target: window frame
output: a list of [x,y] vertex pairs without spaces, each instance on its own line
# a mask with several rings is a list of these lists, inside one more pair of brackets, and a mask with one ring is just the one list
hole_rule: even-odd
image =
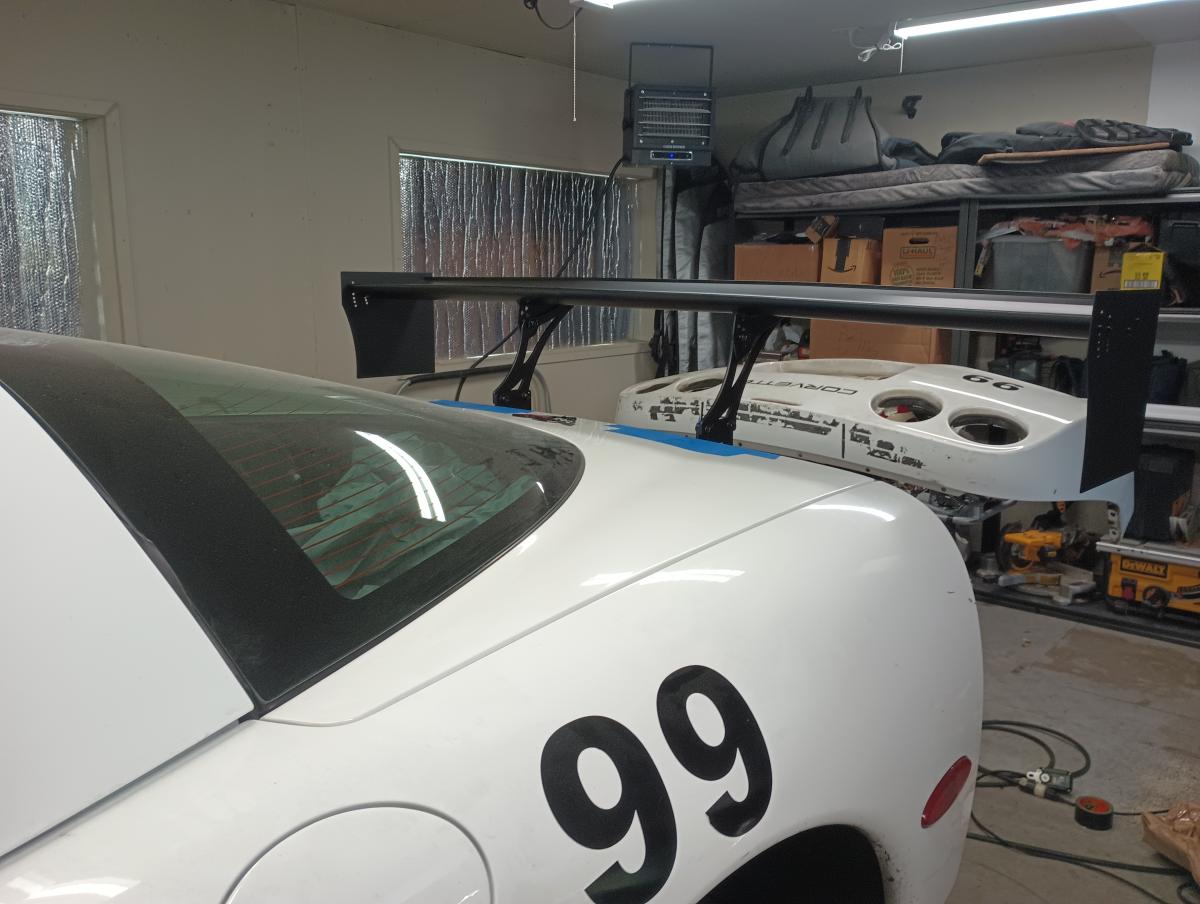
[[[399,181],[395,176],[395,160],[401,155],[425,157],[496,166],[560,172],[605,178],[606,172],[573,162],[554,159],[524,160],[503,159],[485,151],[464,146],[440,148],[424,144],[416,146],[389,136],[386,157],[391,215],[392,271],[398,271],[401,266],[402,211]],[[661,213],[660,171],[652,167],[627,167],[621,168],[620,177],[633,181],[636,198],[632,244],[634,278],[656,278],[659,274],[659,224]],[[630,355],[643,352],[654,331],[654,312],[639,309],[632,312],[629,335],[626,339],[611,343],[546,349],[539,359],[544,365],[597,358]],[[436,358],[434,372],[457,370],[467,366],[476,357]],[[489,363],[508,364],[516,357],[513,352],[500,351],[489,356]]]
[[81,335],[86,338],[135,344],[139,342],[133,287],[124,165],[119,110],[115,102],[0,89],[0,111],[22,114],[57,116],[79,120],[85,134],[87,167],[80,179],[80,187],[87,203],[83,221],[76,224],[80,237],[94,236],[94,242],[81,241],[79,250]]

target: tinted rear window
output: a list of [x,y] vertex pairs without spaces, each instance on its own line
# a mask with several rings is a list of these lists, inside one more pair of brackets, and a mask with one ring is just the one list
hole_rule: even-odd
[[[521,424],[257,369],[133,348],[0,331],[0,380],[54,432],[161,564],[253,694],[263,703],[275,703],[419,614],[521,540],[566,497],[582,470],[582,454],[571,444]],[[98,602],[121,588],[97,588]]]

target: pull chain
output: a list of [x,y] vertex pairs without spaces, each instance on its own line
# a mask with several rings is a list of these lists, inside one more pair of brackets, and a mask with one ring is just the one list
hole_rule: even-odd
[[577,122],[577,21],[578,13],[576,12],[572,17],[572,123]]

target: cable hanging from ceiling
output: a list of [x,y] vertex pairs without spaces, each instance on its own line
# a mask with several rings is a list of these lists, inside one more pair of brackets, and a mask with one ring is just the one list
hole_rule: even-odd
[[541,24],[550,30],[559,31],[563,30],[572,25],[579,14],[580,10],[575,10],[570,19],[559,25],[554,25],[547,21],[543,15],[539,7],[539,0],[523,0],[523,5],[528,9],[534,11]]

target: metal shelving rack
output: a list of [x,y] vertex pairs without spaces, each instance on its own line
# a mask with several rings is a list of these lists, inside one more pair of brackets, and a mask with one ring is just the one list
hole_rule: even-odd
[[[880,216],[892,220],[930,217],[955,218],[959,236],[955,266],[955,288],[973,288],[976,253],[975,237],[980,231],[981,215],[1005,212],[1094,208],[1107,212],[1143,212],[1156,215],[1175,210],[1183,211],[1194,210],[1200,216],[1200,186],[1154,196],[1134,195],[1127,196],[1093,195],[1052,196],[1022,196],[939,202],[921,206],[789,211],[775,213],[768,217],[734,214],[737,220],[747,222],[803,222],[823,214],[853,214],[857,216]],[[1148,406],[1145,437],[1158,441],[1200,442],[1200,408],[1162,405]],[[1159,341],[1193,342],[1200,345],[1200,308],[1194,312],[1164,311],[1159,316]],[[970,365],[970,333],[956,329],[952,335],[951,362],[962,365]],[[1086,302],[1091,296],[1056,295],[1051,297],[1068,301]]]

